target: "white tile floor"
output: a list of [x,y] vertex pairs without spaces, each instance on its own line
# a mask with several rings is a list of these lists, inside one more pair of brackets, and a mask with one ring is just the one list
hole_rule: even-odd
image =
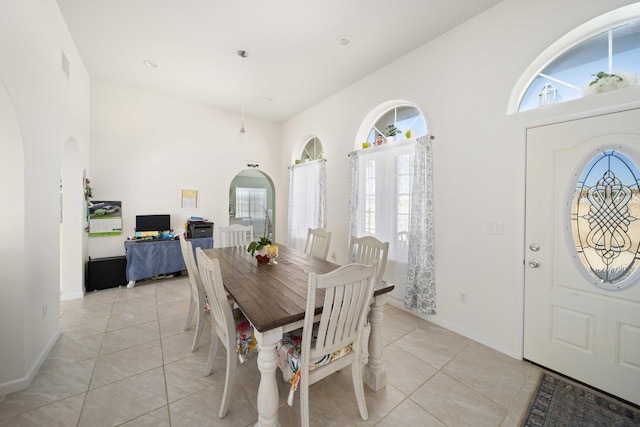
[[[228,416],[221,421],[217,416],[224,376],[224,353],[220,350],[212,376],[204,377],[202,372],[207,356],[210,330],[207,324],[199,351],[190,353],[194,327],[183,332],[189,300],[189,291],[186,276],[166,279],[142,281],[133,289],[120,288],[93,292],[83,299],[61,302],[61,336],[29,388],[0,398],[0,426],[252,426],[257,420],[256,397],[259,374],[254,356],[241,366]],[[518,361],[398,309],[387,305],[384,322],[385,360],[388,383],[386,388],[376,393],[365,387],[370,419],[366,423],[360,419],[353,392],[349,370],[335,374],[311,387],[311,426],[517,426],[537,381],[539,369],[524,362]],[[298,400],[292,408],[286,405],[287,383],[281,383],[279,418],[283,427],[300,425]]]

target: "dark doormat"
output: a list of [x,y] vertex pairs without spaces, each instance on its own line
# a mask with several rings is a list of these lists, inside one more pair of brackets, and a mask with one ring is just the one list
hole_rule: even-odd
[[521,426],[528,427],[548,426],[553,427],[561,426],[590,427],[623,427],[640,426],[640,408],[636,407],[594,390],[586,386],[558,376],[543,372],[536,389],[530,400],[527,412],[522,420]]

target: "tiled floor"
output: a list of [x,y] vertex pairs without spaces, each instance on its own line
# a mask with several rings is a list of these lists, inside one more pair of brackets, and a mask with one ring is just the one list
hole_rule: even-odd
[[[89,294],[84,299],[61,302],[62,335],[28,389],[0,398],[0,426],[251,426],[257,421],[256,398],[259,373],[254,355],[241,367],[228,416],[221,421],[217,416],[224,376],[224,352],[220,350],[212,376],[205,377],[201,374],[207,357],[210,329],[207,321],[199,351],[190,353],[194,327],[183,332],[189,298],[187,278],[182,277],[140,282],[134,289],[110,289]],[[311,426],[517,426],[538,377],[539,369],[511,358],[393,307],[387,306],[384,319],[385,360],[388,382],[386,388],[376,393],[365,387],[370,419],[366,423],[360,419],[351,383],[350,370],[340,372],[311,387]],[[285,403],[289,384],[281,383],[279,418],[283,427],[299,425],[299,401],[292,408]]]

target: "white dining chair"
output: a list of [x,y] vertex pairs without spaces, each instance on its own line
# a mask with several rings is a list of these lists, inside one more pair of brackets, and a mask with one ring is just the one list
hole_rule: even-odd
[[[309,386],[321,380],[329,375],[351,365],[353,385],[361,418],[368,421],[368,413],[363,386],[362,341],[365,318],[372,295],[375,282],[376,265],[349,264],[326,274],[321,275],[310,273],[300,356],[301,360],[297,374],[299,379],[301,414],[301,423],[303,427],[309,426]],[[316,297],[316,290],[324,290],[324,299],[322,312],[318,323],[315,315]]]
[[226,371],[224,388],[218,416],[223,419],[228,411],[236,378],[238,361],[245,362],[249,352],[258,346],[253,333],[253,328],[250,323],[238,308],[232,310],[232,306],[227,298],[223,283],[218,259],[210,259],[201,248],[196,248],[196,255],[198,267],[204,288],[209,298],[211,321],[211,340],[209,353],[203,374],[207,376],[211,374],[219,345],[221,342],[226,351]]
[[309,228],[304,252],[309,255],[320,258],[326,259],[329,250],[331,237],[331,232],[329,232],[323,228],[319,228],[313,229]]
[[[377,266],[376,281],[382,280],[386,266],[388,256],[389,242],[383,242],[372,236],[365,236],[359,237],[351,236],[349,244],[348,255],[349,262],[368,264],[376,262]],[[367,332],[363,338],[363,357],[365,360],[369,357],[368,349],[365,344]],[[369,328],[368,319],[365,323],[365,328]]]
[[253,226],[247,225],[233,224],[227,227],[220,227],[220,234],[222,243],[221,247],[241,246],[244,247],[248,246],[253,240]]
[[184,235],[180,235],[179,239],[182,256],[186,267],[191,293],[189,309],[184,329],[188,331],[195,313],[196,319],[196,330],[191,351],[194,352],[198,349],[199,343],[201,338],[206,317],[204,312],[206,304],[205,292],[196,263],[191,242],[186,240]]
[[377,269],[376,280],[382,280],[386,266],[389,248],[389,242],[383,242],[372,236],[367,236],[359,237],[351,236],[348,251],[348,260],[352,263],[370,264],[377,261]]

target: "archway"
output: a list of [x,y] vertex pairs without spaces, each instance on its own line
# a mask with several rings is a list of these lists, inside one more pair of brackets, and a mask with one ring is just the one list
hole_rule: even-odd
[[0,139],[2,143],[2,156],[0,156],[0,195],[6,208],[0,211],[0,219],[5,226],[3,231],[2,248],[3,266],[7,266],[3,271],[2,299],[0,297],[0,341],[3,347],[2,364],[0,371],[0,396],[26,388],[28,381],[25,376],[25,333],[28,329],[25,323],[25,313],[27,288],[25,267],[26,261],[25,238],[25,211],[24,152],[18,117],[10,96],[3,82],[0,79]]
[[229,189],[229,224],[254,225],[254,238],[266,236],[273,240],[275,235],[275,189],[272,179],[264,172],[254,169],[247,169],[238,173],[231,182]]

